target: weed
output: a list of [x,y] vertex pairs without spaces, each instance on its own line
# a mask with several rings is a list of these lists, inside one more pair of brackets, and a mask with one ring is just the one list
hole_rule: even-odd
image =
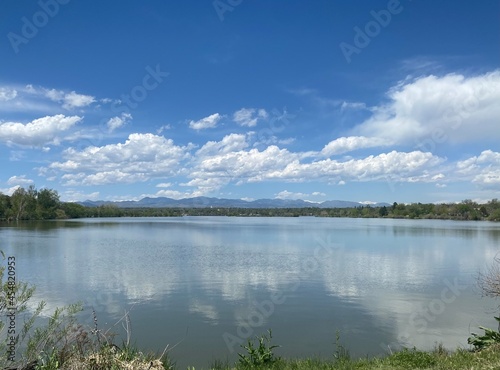
[[271,345],[272,335],[272,331],[268,328],[268,335],[262,335],[259,337],[256,336],[255,338],[258,342],[258,347],[255,349],[253,341],[254,340],[248,339],[246,346],[240,346],[247,351],[247,354],[242,354],[238,353],[239,359],[238,363],[243,366],[248,367],[252,367],[266,365],[271,365],[280,360],[280,357],[274,357],[273,349],[280,347],[279,345]]
[[[483,330],[485,334],[481,335],[475,333],[471,333],[471,337],[468,338],[468,343],[474,346],[474,350],[478,351],[488,347],[496,343],[500,343],[500,332],[481,326],[479,328]],[[493,317],[499,322],[500,322],[500,317]]]
[[333,355],[334,359],[338,362],[346,362],[350,360],[351,359],[349,351],[340,343],[340,332],[338,329],[336,332],[335,350]]

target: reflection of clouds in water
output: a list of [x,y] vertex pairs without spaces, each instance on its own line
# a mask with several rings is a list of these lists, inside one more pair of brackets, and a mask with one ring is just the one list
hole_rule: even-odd
[[[474,328],[483,324],[475,322],[478,314],[479,297],[474,295],[473,287],[474,281],[473,277],[478,267],[490,263],[497,252],[497,248],[479,241],[472,245],[466,242],[446,244],[442,240],[440,245],[405,245],[403,253],[384,253],[384,251],[364,250],[345,248],[336,251],[336,255],[329,259],[323,260],[320,268],[325,288],[330,294],[352,300],[363,306],[372,316],[376,323],[376,327],[390,327],[398,339],[390,344],[395,345],[415,346],[424,349],[430,349],[437,343],[443,343],[446,347],[454,348],[458,345],[466,345],[466,339],[469,335],[469,325]],[[460,292],[456,294],[450,291],[449,287],[457,282],[457,278],[462,278]],[[441,294],[444,289],[446,293],[444,302]]]
[[189,310],[191,313],[200,314],[208,320],[212,325],[216,325],[218,323],[219,317],[218,311],[214,305],[206,304],[202,303],[199,299],[193,299],[189,305]]
[[[160,300],[177,294],[188,296],[188,311],[205,319],[215,326],[221,318],[221,308],[229,305],[236,325],[244,325],[246,318],[256,315],[255,301],[268,298],[273,291],[288,294],[292,283],[320,285],[330,295],[358,304],[372,317],[375,326],[393,330],[398,337],[408,338],[412,345],[430,347],[436,341],[456,344],[457,334],[453,328],[468,326],[472,319],[467,307],[474,298],[466,291],[452,303],[423,330],[410,322],[411,315],[424,309],[430,302],[433,288],[439,291],[443,285],[443,276],[462,277],[470,282],[480,266],[489,266],[498,249],[488,232],[433,229],[431,223],[424,223],[428,228],[393,228],[390,221],[342,220],[321,219],[303,220],[216,219],[212,222],[206,219],[158,221],[146,223],[119,223],[110,228],[89,224],[77,239],[66,231],[50,253],[58,269],[51,271],[35,265],[37,279],[49,288],[42,296],[50,305],[49,311],[75,301],[78,295],[86,295],[85,304],[115,315],[123,313],[124,296],[129,303]],[[323,254],[316,260],[318,265],[305,272],[304,261],[313,256],[315,248],[319,247],[318,235],[336,244],[330,255]],[[70,287],[81,286],[82,292],[70,292],[67,297],[51,285],[54,281]],[[355,225],[366,221],[373,226],[364,230]]]

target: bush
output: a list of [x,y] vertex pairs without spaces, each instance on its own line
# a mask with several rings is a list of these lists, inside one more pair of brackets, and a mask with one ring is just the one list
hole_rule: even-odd
[[240,346],[246,350],[248,354],[238,354],[239,358],[239,364],[246,367],[252,367],[266,365],[271,365],[280,360],[280,357],[275,357],[272,349],[280,347],[279,345],[271,345],[272,335],[272,331],[268,329],[268,335],[263,335],[254,338],[258,341],[258,347],[256,348],[254,347],[253,340],[249,339],[246,346]]

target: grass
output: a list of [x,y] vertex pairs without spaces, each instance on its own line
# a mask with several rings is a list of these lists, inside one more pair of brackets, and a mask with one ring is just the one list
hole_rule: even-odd
[[282,370],[307,370],[311,369],[318,370],[391,370],[413,369],[420,370],[426,369],[453,370],[476,370],[500,369],[500,344],[496,344],[478,352],[473,352],[462,348],[452,352],[445,351],[439,346],[433,351],[421,351],[414,349],[404,349],[384,358],[354,359],[343,358],[342,360],[323,360],[314,358],[300,359],[285,359],[281,358],[271,365],[266,365],[250,367],[242,365],[228,366],[209,367],[205,369],[230,370],[263,369]]

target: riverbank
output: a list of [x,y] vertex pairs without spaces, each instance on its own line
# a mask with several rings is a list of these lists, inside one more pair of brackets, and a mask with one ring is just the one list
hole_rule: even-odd
[[[478,352],[474,352],[464,349],[460,349],[450,352],[438,346],[432,351],[428,352],[411,349],[405,349],[382,358],[350,359],[346,353],[338,357],[338,353],[332,355],[332,360],[322,360],[313,358],[297,359],[291,359],[275,358],[273,362],[260,364],[249,365],[241,363],[229,364],[223,361],[215,360],[203,367],[187,367],[188,370],[198,370],[202,369],[219,370],[271,369],[282,370],[288,369],[303,370],[386,370],[415,369],[449,370],[492,369],[500,369],[500,345],[496,344]],[[175,359],[159,359],[128,349],[123,351],[106,348],[97,353],[90,354],[85,357],[78,356],[67,358],[63,361],[57,356],[53,356],[49,359],[38,363],[33,369],[48,370],[65,369],[78,370],[91,369],[98,370],[117,369],[140,370],[186,370],[175,365]]]
[[[272,366],[264,365],[249,368],[262,369],[286,369],[307,370],[311,369],[320,370],[346,370],[350,369],[363,370],[385,370],[418,369],[460,370],[471,369],[496,369],[500,368],[500,345],[495,345],[479,352],[474,352],[464,349],[459,349],[453,352],[449,352],[438,346],[434,351],[426,352],[408,349],[400,351],[386,357],[381,358],[359,359],[350,359],[346,357],[327,361],[312,358],[306,359],[286,359],[278,360]],[[232,366],[218,364],[204,369],[247,369],[250,367],[242,366]]]

